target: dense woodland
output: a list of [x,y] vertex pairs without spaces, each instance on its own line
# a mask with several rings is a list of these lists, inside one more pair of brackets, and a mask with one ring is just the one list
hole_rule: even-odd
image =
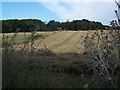
[[80,30],[90,30],[101,29],[105,29],[105,26],[100,22],[90,21],[85,19],[79,20],[74,20],[70,22],[71,21],[61,22],[53,20],[50,20],[48,23],[44,24],[46,23],[42,21],[37,19],[24,19],[20,20],[16,19],[11,19],[9,20],[2,20],[2,32],[5,33],[16,32],[16,30],[20,32],[30,32],[31,30],[42,31],[49,31],[64,30],[77,30],[75,31]]

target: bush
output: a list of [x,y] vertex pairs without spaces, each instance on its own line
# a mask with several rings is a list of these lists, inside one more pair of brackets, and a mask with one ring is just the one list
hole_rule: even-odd
[[95,83],[95,87],[110,88],[110,87],[113,88],[117,88],[118,86],[118,78],[120,70],[120,30],[108,30],[110,31],[104,30],[96,30],[92,36],[86,35],[87,36],[83,37],[83,40],[85,48],[85,49],[92,62],[91,64],[91,68],[93,69],[94,78],[93,76]]

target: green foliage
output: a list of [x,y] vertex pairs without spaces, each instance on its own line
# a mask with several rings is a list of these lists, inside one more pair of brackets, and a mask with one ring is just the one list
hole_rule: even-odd
[[61,23],[54,20],[50,20],[46,26],[49,32],[50,31],[56,31],[58,27],[61,27],[63,25]]
[[31,30],[41,31],[45,31],[46,29],[44,22],[40,21],[42,20],[32,19],[27,19],[19,20],[16,19],[12,20],[2,20],[2,31],[3,33],[16,32],[17,29],[19,29],[19,32],[25,32],[23,31],[27,32],[31,32]]
[[63,28],[59,27],[58,26],[57,31],[61,31],[62,29]]
[[68,21],[61,24],[63,24],[62,27],[63,25],[63,29],[68,30],[91,30],[100,29],[104,29],[104,26],[101,24],[103,23],[91,21],[85,19],[81,20],[74,20],[71,22]]
[[104,25],[101,24],[103,23],[91,21],[85,19],[81,20],[74,20],[70,22],[69,21],[60,23],[60,22],[53,20],[51,20],[46,24],[40,20],[36,19],[24,19],[20,20],[16,19],[12,19],[10,20],[2,20],[2,32],[4,33],[17,32],[15,31],[19,30],[19,32],[31,32],[32,30],[39,31],[54,31],[58,30],[59,27],[62,27],[59,29],[64,30],[90,30],[101,29],[105,29]]

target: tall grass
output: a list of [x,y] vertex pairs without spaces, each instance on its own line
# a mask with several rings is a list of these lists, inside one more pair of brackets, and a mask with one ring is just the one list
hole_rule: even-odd
[[14,79],[15,77],[19,77],[19,70],[20,70],[25,73],[30,66],[32,64],[29,64],[34,56],[35,48],[37,47],[34,47],[34,41],[39,37],[43,39],[44,38],[38,35],[36,37],[35,32],[36,31],[31,31],[31,34],[28,39],[25,32],[24,33],[24,40],[21,41],[23,41],[22,46],[21,48],[20,46],[19,50],[17,46],[20,44],[16,43],[16,38],[19,32],[19,30],[17,30],[13,35],[11,38],[5,36],[3,32],[2,45],[2,56],[3,64],[2,62],[3,66],[2,70],[3,74],[3,78],[2,80],[3,86],[2,84],[3,88],[7,88],[14,87],[13,82],[14,84]]
[[[19,32],[19,29],[18,31],[14,33],[13,38],[10,39],[3,34],[3,44],[2,48],[3,68],[2,70],[3,74],[3,88],[55,88],[81,88],[106,87],[110,88],[115,87],[115,88],[119,87],[118,82],[119,75],[120,69],[119,70],[120,64],[120,46],[119,48],[120,43],[119,38],[120,40],[120,31],[118,30],[112,30],[108,31],[98,30],[91,36],[88,35],[83,38],[85,49],[88,55],[80,55],[75,53],[69,54],[71,53],[65,54],[57,54],[50,50],[49,50],[45,45],[43,49],[38,49],[39,44],[40,45],[41,41],[45,39],[45,37],[38,34],[33,30],[31,30],[31,34],[28,38],[26,33],[24,33],[24,39],[21,47],[18,50],[18,45],[15,41],[16,38]],[[39,42],[37,46],[35,42],[36,39],[40,39],[40,44]]]
[[[88,76],[88,80],[86,80],[86,75],[85,77],[86,72],[85,72],[88,67],[89,67],[86,63],[79,59],[83,58],[78,54],[57,54],[50,50],[45,46],[43,49],[39,49],[37,48],[45,37],[44,36],[36,35],[35,31],[34,30],[32,31],[31,29],[31,33],[28,40],[26,33],[24,33],[24,39],[21,47],[18,50],[18,45],[15,41],[16,38],[19,33],[19,31],[15,32],[11,39],[10,39],[3,34],[3,44],[2,48],[3,66],[2,70],[3,74],[2,81],[3,85],[3,88],[80,88],[93,87],[93,83]],[[39,36],[40,42],[38,45],[35,45],[35,41]]]

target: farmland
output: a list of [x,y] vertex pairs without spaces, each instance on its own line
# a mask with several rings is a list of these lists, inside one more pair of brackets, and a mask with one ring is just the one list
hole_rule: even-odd
[[[2,89],[11,88],[23,88],[27,89],[32,88],[77,88],[87,88],[85,89],[94,88],[113,88],[120,89],[120,0],[115,0],[117,8],[113,8],[113,2],[108,3],[102,2],[70,2],[62,2],[59,0],[50,0],[46,2],[20,2],[22,3],[14,2],[3,2],[2,6],[3,10],[2,16],[0,21],[1,31],[0,36],[1,40],[0,45],[1,45],[0,50],[1,59],[0,63],[1,67],[0,70],[3,72],[0,72],[1,77],[0,79],[2,84],[0,86]],[[111,13],[114,13],[111,11],[115,11],[115,15]]]
[[31,38],[29,37],[33,34],[29,33],[26,33],[26,37],[28,41],[27,43],[23,42],[25,41],[24,33],[18,33],[14,40],[15,43],[11,43],[10,41],[12,37],[15,34],[11,33],[6,33],[5,32],[4,37],[8,37],[6,42],[11,45],[9,46],[4,45],[2,54],[3,56],[3,88],[9,87],[10,88],[61,88],[87,88],[93,88],[94,86],[94,81],[90,64],[91,64],[90,58],[89,58],[85,52],[85,50],[84,45],[80,42],[82,42],[82,36],[87,35],[91,36],[92,35],[94,31],[88,31],[64,31],[44,32],[38,32],[34,33],[35,38],[31,43]]
[[[30,58],[25,56],[28,56],[26,51],[28,50],[16,52],[18,51],[11,52],[9,53],[9,57],[4,56],[4,54],[3,55],[3,60],[7,60],[5,61],[3,61],[3,75],[9,77],[7,80],[7,78],[3,76],[4,83],[3,84],[4,87],[37,87],[41,88],[46,87],[74,87],[83,87],[85,83],[84,80],[82,80],[84,76],[82,73],[83,72],[84,73],[83,69],[87,69],[88,68],[87,63],[87,57],[82,55],[82,53],[84,50],[83,46],[81,44],[80,39],[82,35],[87,33],[88,32],[72,31],[64,31],[58,32],[60,31],[56,32],[39,32],[39,35],[46,35],[44,39],[38,38],[34,41],[34,46],[36,46],[37,52],[35,52],[32,58],[32,60],[30,63],[29,60]],[[16,45],[23,47],[22,44],[22,43],[24,40],[24,34],[22,33],[18,33],[15,42],[18,43],[20,43]],[[7,37],[8,35],[9,39],[8,39],[9,41],[13,34],[14,33],[7,33],[3,36]],[[8,70],[12,70],[8,72],[12,74],[12,76],[9,76],[7,73]],[[26,33],[26,36],[29,37],[30,35],[30,33]],[[7,68],[8,63],[10,63],[10,67],[12,68]],[[89,81],[90,85],[92,86],[92,81]],[[10,83],[13,78],[15,79],[15,80],[11,82],[14,84]],[[11,61],[7,61],[8,57]],[[40,82],[36,84],[35,83],[35,82]],[[9,82],[8,80],[10,78],[11,78]],[[16,76],[16,78],[13,77]],[[46,46],[46,50],[45,48]],[[4,49],[3,52],[4,53]],[[11,54],[11,58],[10,56]]]
[[[41,39],[44,39],[40,37],[36,38],[34,45],[38,47],[35,48],[41,49],[46,47],[47,48],[56,53],[64,53],[68,52],[83,53],[84,51],[84,47],[81,43],[82,41],[81,37],[86,35],[87,34],[91,34],[95,31],[56,31],[52,32],[36,32],[36,36],[37,35],[41,36],[40,35],[45,37],[44,40],[41,41]],[[16,36],[14,41],[20,45],[24,42],[25,38],[26,37],[27,39],[28,41],[28,39],[31,35],[30,33],[26,33],[26,36],[25,35],[24,37],[24,33],[18,33],[17,36]],[[15,33],[5,33],[4,36],[5,37],[9,36],[8,37],[8,41],[9,43],[12,38],[14,34]]]

